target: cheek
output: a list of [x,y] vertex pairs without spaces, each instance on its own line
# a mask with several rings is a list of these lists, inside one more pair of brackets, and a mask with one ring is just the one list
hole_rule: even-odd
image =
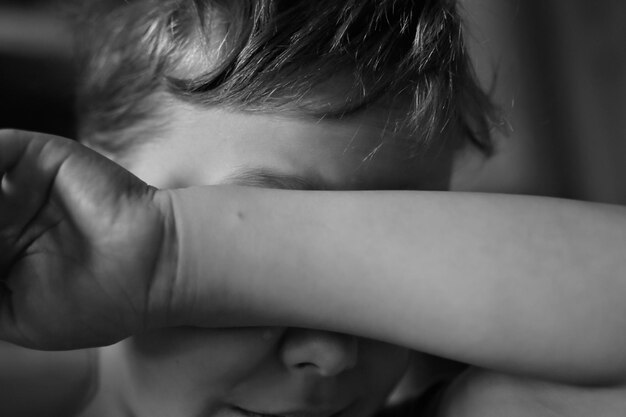
[[280,329],[272,328],[226,329],[174,328],[155,331],[134,337],[130,343],[129,350],[138,371],[154,380],[163,380],[170,385],[175,382],[181,385],[181,389],[208,390],[226,390],[245,378],[261,364],[274,354],[276,344],[282,332]]
[[360,352],[360,360],[364,365],[364,371],[367,375],[364,379],[370,387],[371,391],[383,392],[393,389],[405,373],[409,364],[410,350],[386,343],[366,339],[361,341]]

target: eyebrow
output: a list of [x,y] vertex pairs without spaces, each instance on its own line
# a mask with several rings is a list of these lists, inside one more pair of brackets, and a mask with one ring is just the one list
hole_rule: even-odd
[[244,168],[236,171],[225,179],[223,183],[234,185],[291,190],[325,190],[329,188],[318,179],[314,178],[309,178],[293,174],[285,174],[269,168]]

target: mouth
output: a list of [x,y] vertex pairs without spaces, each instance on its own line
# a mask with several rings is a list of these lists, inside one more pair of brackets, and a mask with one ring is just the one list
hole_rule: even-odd
[[305,410],[282,412],[277,413],[273,412],[268,412],[252,411],[236,406],[231,406],[232,409],[242,415],[242,417],[341,417],[349,407],[345,407],[337,411],[315,411]]

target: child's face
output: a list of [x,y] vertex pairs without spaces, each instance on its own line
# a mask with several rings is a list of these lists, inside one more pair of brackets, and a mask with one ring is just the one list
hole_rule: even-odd
[[[236,417],[257,416],[253,412],[281,416],[327,417],[363,417],[379,408],[406,368],[408,357],[406,349],[379,342],[326,332],[289,328],[257,328],[223,329],[178,328],[155,331],[132,339],[112,348],[123,371],[110,371],[118,381],[113,384],[126,397],[124,402],[139,415],[195,417]],[[446,189],[449,178],[451,155],[425,153],[418,158],[409,158],[405,149],[400,145],[402,133],[393,133],[393,114],[377,108],[343,121],[308,121],[265,115],[234,114],[219,110],[194,109],[189,106],[178,105],[170,114],[173,121],[167,131],[128,154],[120,162],[148,183],[162,188],[209,184],[233,184],[257,186],[339,190],[384,189]]]

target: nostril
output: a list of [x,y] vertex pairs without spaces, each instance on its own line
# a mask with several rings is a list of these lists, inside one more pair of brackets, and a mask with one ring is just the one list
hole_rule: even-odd
[[334,376],[352,368],[357,364],[358,345],[356,337],[329,332],[300,329],[289,329],[284,338],[281,347],[281,356],[284,364],[291,370],[300,372],[304,371],[317,373],[322,376]]

